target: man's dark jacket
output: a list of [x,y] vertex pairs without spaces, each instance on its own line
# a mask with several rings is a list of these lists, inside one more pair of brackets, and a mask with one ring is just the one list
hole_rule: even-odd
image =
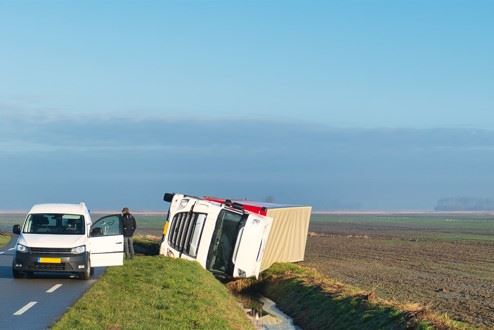
[[125,237],[132,237],[135,231],[136,227],[136,222],[134,216],[130,214],[126,214],[122,216],[123,233]]

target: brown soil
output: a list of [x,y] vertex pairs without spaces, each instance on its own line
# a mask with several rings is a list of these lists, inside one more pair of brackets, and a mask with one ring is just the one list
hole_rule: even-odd
[[415,302],[430,306],[436,312],[447,313],[451,318],[483,327],[494,327],[494,241],[446,241],[430,239],[421,239],[419,233],[411,235],[405,231],[397,230],[395,226],[389,231],[374,232],[371,227],[357,230],[350,223],[345,230],[345,224],[338,224],[335,231],[335,223],[311,223],[304,265],[315,268],[324,274],[343,282],[371,291],[375,289],[378,296],[387,299],[393,299],[402,303]]

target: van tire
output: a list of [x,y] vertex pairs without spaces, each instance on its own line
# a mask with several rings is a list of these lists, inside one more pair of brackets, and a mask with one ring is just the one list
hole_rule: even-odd
[[25,276],[26,275],[22,272],[14,269],[12,269],[12,273],[14,278],[24,278]]
[[92,274],[91,270],[90,261],[88,260],[84,271],[80,273],[80,279],[84,280],[88,280],[90,279]]

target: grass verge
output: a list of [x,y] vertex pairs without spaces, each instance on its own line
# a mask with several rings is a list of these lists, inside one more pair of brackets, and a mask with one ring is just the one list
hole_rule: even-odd
[[253,328],[242,309],[224,286],[209,273],[201,268],[198,263],[158,256],[139,256],[125,263],[124,267],[109,267],[104,275],[55,325],[52,329],[249,329]]
[[280,263],[274,265],[262,274],[259,280],[241,280],[229,283],[228,287],[235,293],[260,293],[275,301],[278,307],[293,318],[303,329],[472,329],[468,325],[451,320],[445,315],[438,315],[433,313],[426,308],[417,304],[402,304],[377,298],[374,292],[365,292],[361,290],[335,281],[322,275],[313,269],[293,264]]
[[2,247],[9,243],[11,239],[11,236],[8,234],[0,232],[0,247]]

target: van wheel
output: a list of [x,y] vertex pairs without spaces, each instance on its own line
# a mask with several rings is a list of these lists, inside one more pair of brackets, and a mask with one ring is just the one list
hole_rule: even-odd
[[91,273],[90,261],[88,261],[86,265],[85,269],[80,275],[80,279],[85,280],[89,280],[92,274]]
[[20,271],[13,269],[12,268],[12,273],[14,278],[22,278],[24,277],[24,273]]

